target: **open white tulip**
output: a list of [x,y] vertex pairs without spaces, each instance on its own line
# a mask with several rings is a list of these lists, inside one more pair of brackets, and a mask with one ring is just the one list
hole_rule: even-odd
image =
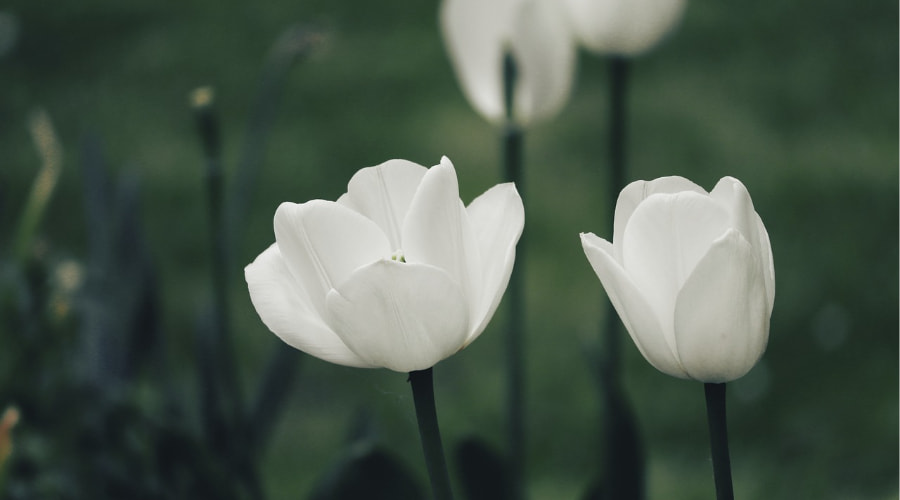
[[567,4],[573,29],[582,44],[589,50],[600,53],[627,56],[635,56],[653,47],[677,25],[681,18],[686,4],[686,0],[562,0]]
[[563,107],[569,95],[574,74],[576,50],[575,41],[564,12],[556,0],[443,0],[440,12],[440,23],[446,47],[463,92],[474,108],[489,121],[500,124],[505,118],[503,63],[505,52],[510,51],[516,64],[513,110],[513,119],[517,124],[524,125],[553,116]]
[[336,201],[312,200],[302,204],[282,203],[274,215],[275,242],[244,269],[253,306],[267,327],[289,345],[323,360],[353,367],[385,367],[402,373],[429,368],[467,346],[482,332],[495,311],[508,284],[524,222],[523,204],[513,183],[494,186],[465,207],[460,200],[455,169],[447,157],[430,169],[406,160],[393,160],[358,171],[350,180],[347,192]]
[[775,290],[773,257],[767,232],[744,185],[736,179],[725,176],[709,194],[691,181],[680,177],[665,177],[648,182],[639,180],[630,184],[619,195],[615,213],[613,244],[590,233],[581,233],[581,240],[586,255],[635,344],[645,358],[660,371],[673,376],[714,383],[731,381],[745,375],[761,357],[766,348]]

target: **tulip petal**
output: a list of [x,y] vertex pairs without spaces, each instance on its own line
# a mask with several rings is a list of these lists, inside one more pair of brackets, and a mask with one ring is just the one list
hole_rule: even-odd
[[515,260],[516,245],[522,233],[524,222],[524,207],[518,192],[513,183],[505,183],[493,187],[474,200],[466,209],[480,253],[483,273],[483,281],[481,301],[478,308],[471,311],[475,326],[467,340],[467,344],[476,338],[484,329],[496,310],[507,287]]
[[637,55],[651,48],[675,27],[680,20],[686,4],[685,0],[568,0],[568,5],[573,28],[582,42],[588,49],[602,54]]
[[766,270],[765,275],[766,292],[770,310],[774,304],[775,285],[774,280],[774,270],[771,247],[766,229],[754,208],[750,195],[745,186],[739,180],[732,177],[723,177],[710,193],[711,197],[721,203],[729,212],[731,216],[731,223],[749,243],[756,253],[761,256],[763,268]]
[[289,271],[277,244],[273,244],[245,268],[245,278],[247,282],[252,303],[263,323],[284,342],[293,347],[323,360],[342,365],[356,367],[373,367],[351,351],[323,321],[311,303],[309,297]]
[[612,255],[613,249],[611,244],[591,233],[582,233],[581,238],[583,249],[593,269],[599,278],[609,298],[639,351],[649,363],[662,372],[676,377],[688,378],[666,339],[659,321],[644,296],[627,274],[625,270]]
[[[468,310],[478,311],[482,293],[482,272],[479,251],[467,213],[459,198],[456,172],[451,162],[445,156],[441,163],[429,169],[416,192],[402,230],[403,250],[407,262],[429,264],[445,270],[459,285],[467,299]],[[472,329],[476,326],[473,319]]]
[[637,207],[629,221],[624,234],[622,264],[626,271],[643,294],[659,318],[667,340],[675,353],[674,312],[677,294],[700,260],[706,253],[714,240],[726,232],[728,221],[728,213],[708,196],[689,191],[672,194],[656,194],[649,197]]
[[328,291],[344,282],[355,269],[390,255],[391,251],[386,236],[374,222],[344,205],[329,201],[314,200],[301,204],[283,203],[278,207],[274,219],[276,241],[292,275],[305,289],[317,311],[325,317],[325,298]]
[[689,376],[699,381],[716,383],[732,381],[746,374],[762,356],[768,340],[770,313],[765,288],[765,274],[760,260],[751,246],[737,230],[730,229],[717,240],[695,268],[678,297],[675,312],[675,329],[678,354]]
[[416,190],[427,170],[424,166],[405,160],[393,159],[376,166],[361,169],[349,180],[347,193],[340,198],[338,202],[354,209],[375,222],[387,236],[392,250],[402,249],[401,236],[402,224]]
[[328,294],[327,303],[330,313],[330,323],[343,341],[361,358],[370,364],[401,372],[407,372],[429,368],[441,360],[455,353],[461,348],[468,332],[468,306],[457,284],[444,270],[429,265],[380,260],[357,270],[349,280]]
[[513,0],[484,1],[480,0],[446,0],[441,3],[440,24],[445,44],[459,82],[465,95],[475,109],[490,121],[499,122],[504,116],[502,67],[504,40],[510,27],[510,12],[514,4]]
[[634,211],[640,203],[653,194],[671,194],[686,191],[690,191],[702,194],[706,194],[705,190],[688,179],[678,176],[669,176],[655,179],[651,181],[638,180],[630,183],[621,191],[617,200],[615,211],[613,243],[617,252],[616,257],[621,260],[621,248],[624,238],[625,229]]
[[517,66],[516,88],[514,92],[515,106],[514,119],[524,126],[533,121],[551,117],[558,113],[568,99],[575,71],[576,47],[565,14],[557,5],[558,0],[521,0],[515,9],[510,37],[511,47]]

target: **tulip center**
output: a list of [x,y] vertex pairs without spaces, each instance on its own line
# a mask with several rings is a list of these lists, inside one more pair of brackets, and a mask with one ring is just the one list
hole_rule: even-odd
[[391,260],[396,261],[403,263],[406,263],[406,260],[402,250],[398,249],[391,254]]

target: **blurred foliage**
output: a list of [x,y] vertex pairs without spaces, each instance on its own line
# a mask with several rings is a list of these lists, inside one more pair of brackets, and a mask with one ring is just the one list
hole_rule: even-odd
[[[265,5],[201,1],[179,2],[87,0],[75,3],[13,0],[0,7],[0,150],[5,154],[0,176],[0,407],[13,402],[21,411],[4,485],[7,497],[92,497],[226,497],[235,481],[233,458],[257,468],[261,488],[272,498],[307,497],[347,452],[344,435],[358,409],[369,413],[378,429],[376,450],[391,450],[384,467],[408,463],[411,475],[425,485],[409,390],[401,374],[336,367],[283,349],[254,315],[239,270],[273,240],[271,217],[279,202],[337,198],[354,171],[396,156],[432,165],[445,153],[458,167],[464,201],[499,181],[499,134],[468,108],[454,81],[436,26],[436,3],[272,1]],[[769,348],[761,364],[730,389],[730,425],[736,496],[743,498],[897,499],[898,333],[897,3],[768,0],[750,4],[690,3],[682,25],[663,46],[634,62],[629,107],[629,179],[681,174],[708,188],[726,174],[746,183],[772,238],[778,287]],[[527,272],[526,409],[528,488],[532,498],[582,498],[597,478],[603,438],[603,407],[585,352],[595,348],[606,300],[577,243],[579,230],[608,236],[614,201],[604,196],[607,61],[583,55],[576,89],[561,117],[526,133]],[[241,420],[245,434],[272,433],[245,458],[214,454],[200,416],[198,332],[211,323],[211,261],[202,158],[186,97],[198,85],[215,86],[222,134],[222,160],[228,198],[247,197],[241,227],[229,227],[228,299],[239,387],[251,387]],[[645,445],[648,498],[706,498],[713,494],[701,385],[663,377],[626,344],[622,380]],[[475,433],[490,449],[502,449],[504,306],[478,342],[435,368],[437,405],[448,449]],[[39,106],[53,119],[64,165],[24,260],[15,259],[12,240],[42,160],[29,137],[28,116]],[[265,87],[274,41],[296,23],[311,22],[326,34],[311,59],[284,76],[282,89]],[[98,175],[99,141],[101,136],[113,175]],[[266,422],[250,417],[263,401],[275,401]],[[81,286],[67,289],[66,269],[80,269]],[[284,415],[277,395],[267,400],[265,386],[283,389]],[[249,138],[260,113],[265,141]],[[260,98],[280,96],[266,116]],[[450,473],[462,485],[464,466]]]

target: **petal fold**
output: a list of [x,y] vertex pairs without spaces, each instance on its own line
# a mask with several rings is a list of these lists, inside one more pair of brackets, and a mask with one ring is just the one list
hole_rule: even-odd
[[273,244],[263,252],[250,264],[245,267],[245,275],[252,303],[262,321],[276,336],[289,345],[306,353],[329,362],[352,367],[373,367],[351,351],[325,323],[313,306],[304,289],[296,282],[288,269],[277,244]]
[[591,233],[581,233],[581,239],[584,252],[594,271],[600,280],[609,298],[635,344],[646,360],[658,370],[675,377],[687,378],[687,375],[666,339],[659,319],[639,289],[612,255],[613,249],[611,244]]
[[624,237],[624,231],[634,211],[640,203],[653,194],[672,194],[684,191],[689,191],[701,194],[706,194],[705,190],[688,179],[677,176],[669,176],[655,179],[651,181],[638,180],[630,183],[620,192],[615,209],[613,242],[617,252],[617,258],[621,258],[621,248]]
[[671,347],[675,350],[674,325],[674,311],[677,294],[697,264],[717,238],[724,234],[728,227],[728,213],[707,195],[688,191],[672,194],[653,194],[643,201],[630,218],[623,237],[622,262],[624,268],[660,319],[662,328]]
[[456,173],[452,163],[444,157],[441,163],[429,169],[415,194],[402,230],[403,249],[407,262],[429,264],[445,270],[459,285],[467,300],[469,310],[478,310],[482,292],[482,273],[480,253],[466,210],[460,201]]
[[731,229],[717,240],[695,268],[678,297],[675,312],[675,329],[678,354],[689,376],[699,381],[716,383],[732,381],[746,374],[761,357],[767,345],[771,310],[766,297],[764,271],[760,260],[747,240],[737,230]]
[[758,214],[755,210],[751,197],[743,183],[732,177],[723,177],[710,193],[711,197],[726,207],[731,216],[731,223],[749,243],[754,250],[761,258],[766,280],[766,292],[770,310],[774,304],[774,268],[771,248],[767,232]]
[[275,212],[274,227],[277,244],[294,279],[303,285],[317,311],[325,317],[325,297],[328,291],[344,282],[353,271],[362,266],[390,255],[391,251],[387,238],[382,231],[374,222],[344,205],[328,201],[314,200],[302,204],[282,203]]
[[407,160],[393,159],[376,166],[361,169],[349,180],[347,193],[337,201],[350,207],[375,222],[388,237],[392,250],[400,249],[402,245],[400,234],[403,222],[413,197],[419,184],[427,171],[427,168]]
[[349,280],[328,294],[327,303],[330,314],[329,322],[346,345],[362,359],[371,365],[385,367],[398,372],[407,372],[428,368],[461,349],[468,332],[468,306],[458,286],[444,270],[428,265],[382,260],[357,270]]

